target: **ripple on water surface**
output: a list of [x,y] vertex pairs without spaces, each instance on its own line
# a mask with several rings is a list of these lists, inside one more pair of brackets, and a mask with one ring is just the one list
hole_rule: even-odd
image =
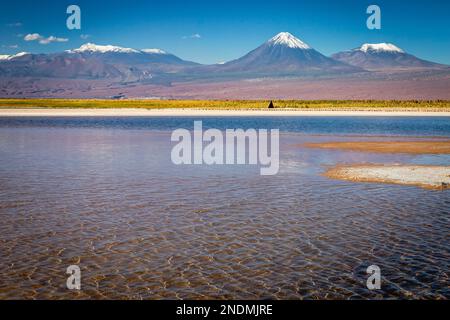
[[[331,137],[284,135],[281,142],[282,154],[279,176],[261,177],[256,169],[244,167],[190,168],[173,166],[170,162],[170,133],[124,130],[3,128],[0,132],[0,152],[2,160],[0,167],[0,298],[150,299],[267,298],[281,299],[358,298],[449,298],[449,248],[448,244],[450,193],[425,190],[413,187],[333,181],[320,175],[324,168],[342,161],[415,162],[417,157],[405,155],[387,155],[347,154],[337,151],[309,150],[294,146],[303,142],[323,141]],[[66,289],[66,267],[72,264],[80,265],[82,272],[82,292],[75,293]],[[365,287],[367,266],[375,264],[381,267],[383,279],[381,291],[370,291]],[[448,157],[427,157],[427,161],[448,162]]]

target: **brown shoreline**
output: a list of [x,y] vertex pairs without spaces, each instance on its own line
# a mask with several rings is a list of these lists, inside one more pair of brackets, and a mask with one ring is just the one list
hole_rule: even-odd
[[36,108],[14,108],[2,107],[0,102],[0,117],[80,117],[84,116],[103,117],[111,116],[116,117],[139,116],[175,116],[179,117],[194,116],[211,116],[215,117],[222,116],[226,117],[251,116],[284,116],[288,117],[293,116],[308,116],[315,117],[328,116],[347,117],[351,116],[372,117],[382,116],[383,117],[450,117],[450,111],[432,111],[404,110],[400,109],[396,110],[375,110],[369,111],[365,110],[328,110],[324,109],[320,110],[308,109],[237,109],[233,110],[223,109],[203,109],[189,108],[185,109],[179,108],[157,109],[133,108]]
[[315,143],[307,143],[303,145],[309,148],[314,148],[336,150],[343,150],[359,152],[382,153],[395,153],[418,154],[450,154],[450,140],[445,141],[372,141],[361,141],[339,142]]

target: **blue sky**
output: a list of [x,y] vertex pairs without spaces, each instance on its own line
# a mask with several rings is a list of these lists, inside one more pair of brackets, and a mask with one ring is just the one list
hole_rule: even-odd
[[[282,0],[236,1],[232,0],[222,1],[213,0],[205,1],[158,1],[146,0],[108,1],[60,0],[20,1],[1,2],[0,21],[0,54],[12,54],[22,51],[37,53],[44,52],[55,52],[78,47],[83,43],[110,44],[140,49],[147,48],[161,48],[185,59],[203,63],[214,63],[238,58],[281,31],[289,31],[322,53],[328,55],[340,51],[354,48],[363,43],[392,42],[406,51],[422,58],[450,65],[450,1],[388,0],[338,0],[290,1]],[[66,27],[66,7],[71,4],[80,5],[82,13],[82,30],[69,31]],[[382,30],[368,30],[366,26],[366,8],[372,4],[380,5],[382,12]],[[41,44],[37,41],[24,41],[25,36],[35,32],[46,38],[53,36],[65,42],[51,41],[47,44]],[[81,35],[88,35],[88,39],[82,39]]]

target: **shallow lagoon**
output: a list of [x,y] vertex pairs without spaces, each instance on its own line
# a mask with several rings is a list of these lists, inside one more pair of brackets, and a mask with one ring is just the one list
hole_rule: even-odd
[[[281,299],[318,298],[449,298],[450,247],[448,243],[450,192],[429,191],[414,187],[334,181],[320,175],[326,167],[339,163],[370,162],[381,163],[450,164],[450,157],[442,155],[396,155],[305,149],[297,145],[307,142],[354,140],[409,139],[413,136],[450,136],[450,118],[373,118],[323,117],[231,118],[202,118],[205,128],[280,128],[280,172],[277,176],[262,177],[255,166],[174,166],[170,160],[170,132],[177,128],[192,128],[195,118],[0,118],[0,247],[0,298],[195,298],[277,298]],[[80,265],[82,272],[82,292],[66,290],[66,267],[72,264]],[[366,267],[379,264],[382,274],[382,290],[370,292],[366,287]]]

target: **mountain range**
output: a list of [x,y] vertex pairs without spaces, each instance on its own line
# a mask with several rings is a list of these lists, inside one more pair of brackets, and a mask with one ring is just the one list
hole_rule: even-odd
[[154,74],[175,73],[189,66],[194,66],[199,64],[182,60],[174,55],[165,52],[159,49],[148,49],[138,50],[113,46],[104,46],[88,43],[77,49],[54,54],[34,54],[22,53],[12,56],[0,56],[0,76],[19,77],[34,77],[79,79],[119,79],[123,81],[139,81],[153,78]]
[[245,79],[278,78],[357,77],[369,77],[386,73],[419,72],[428,76],[435,73],[450,73],[450,67],[418,58],[390,43],[364,44],[360,47],[352,50],[337,53],[329,57],[322,54],[288,32],[283,32],[278,34],[242,57],[222,64],[204,65],[182,59],[161,49],[135,49],[109,45],[99,45],[88,43],[79,48],[58,53],[42,54],[21,53],[14,55],[0,55],[0,80],[1,96],[12,92],[4,84],[14,78],[14,92],[21,92],[21,84],[25,79],[34,83],[45,82],[48,88],[37,87],[43,92],[50,92],[52,84],[51,79],[63,79],[85,83],[85,81],[102,81],[104,86],[120,85],[124,86],[148,84],[169,86],[175,83],[190,81],[239,81]]

